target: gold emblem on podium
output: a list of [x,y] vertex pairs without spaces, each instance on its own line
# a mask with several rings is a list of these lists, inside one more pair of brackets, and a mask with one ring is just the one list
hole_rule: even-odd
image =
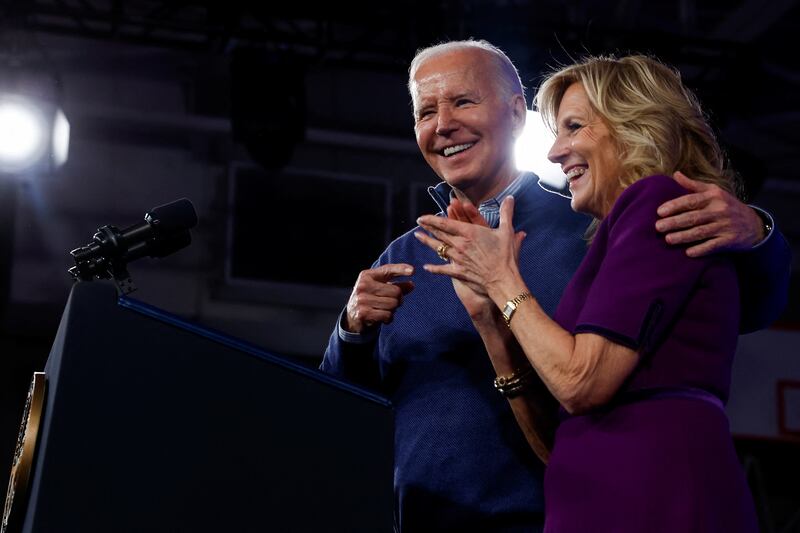
[[21,529],[27,502],[29,482],[35,455],[37,440],[45,396],[46,378],[44,372],[35,372],[33,377],[26,402],[14,455],[4,509],[0,533],[12,533]]

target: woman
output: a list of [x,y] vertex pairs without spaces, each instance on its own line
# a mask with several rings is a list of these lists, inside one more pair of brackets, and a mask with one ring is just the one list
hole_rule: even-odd
[[[495,368],[516,368],[496,381],[499,391],[518,399],[536,372],[563,409],[545,477],[546,532],[688,531],[757,532],[754,508],[734,451],[723,406],[727,398],[739,316],[738,282],[731,259],[723,255],[695,259],[687,257],[684,247],[669,246],[655,231],[657,206],[686,192],[668,175],[681,171],[731,190],[734,182],[725,170],[723,155],[693,95],[682,85],[678,73],[643,55],[621,58],[592,58],[554,73],[542,84],[535,101],[557,137],[548,157],[560,164],[568,179],[573,210],[591,214],[598,221],[587,256],[566,289],[553,321],[543,312],[519,275],[516,255],[521,237],[512,229],[513,198],[503,202],[499,229],[485,228],[472,206],[454,201],[448,212],[451,220],[426,215],[419,223],[436,238],[419,233],[418,238],[452,263],[426,266],[427,271],[452,276],[458,293],[485,342]],[[532,410],[514,409],[526,436],[536,424]],[[504,330],[496,326],[501,313],[524,355],[523,360]]]

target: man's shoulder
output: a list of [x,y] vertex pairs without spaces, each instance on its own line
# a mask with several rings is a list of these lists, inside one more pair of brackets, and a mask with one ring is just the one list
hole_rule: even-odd
[[585,215],[571,210],[570,199],[541,184],[536,178],[515,196],[515,223],[521,228],[530,225],[540,229],[560,228],[570,232],[577,228],[582,232],[588,226],[590,219]]

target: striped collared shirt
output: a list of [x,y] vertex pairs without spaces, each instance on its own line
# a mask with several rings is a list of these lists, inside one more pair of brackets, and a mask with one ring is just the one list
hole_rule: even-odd
[[[502,201],[508,196],[515,195],[532,176],[530,173],[522,172],[502,191],[498,195],[483,202],[478,206],[478,210],[487,222],[490,227],[495,228],[499,225],[499,212]],[[443,203],[445,198],[451,198],[455,197],[455,192],[445,181],[434,187],[429,187],[428,192],[442,209],[446,213],[447,204]]]

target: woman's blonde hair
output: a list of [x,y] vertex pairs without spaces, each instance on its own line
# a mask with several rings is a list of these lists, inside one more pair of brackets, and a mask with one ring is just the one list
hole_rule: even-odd
[[608,56],[588,57],[575,64],[556,71],[547,77],[539,88],[534,101],[545,122],[551,130],[556,131],[558,108],[568,87],[576,82],[582,85],[594,110],[608,126],[620,152],[621,174],[620,185],[624,188],[644,177],[655,174],[671,175],[677,170],[696,180],[716,184],[731,193],[737,193],[736,180],[695,95],[684,86],[677,71],[650,57],[638,55],[619,58]]

